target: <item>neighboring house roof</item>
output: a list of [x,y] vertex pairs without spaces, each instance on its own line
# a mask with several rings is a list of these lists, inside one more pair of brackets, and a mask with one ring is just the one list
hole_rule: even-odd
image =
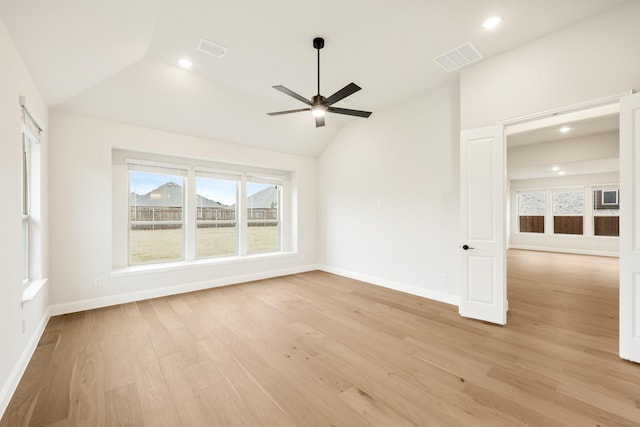
[[277,187],[275,186],[270,186],[254,194],[248,198],[248,208],[270,208],[277,207],[278,196]]
[[[131,206],[173,206],[178,205],[183,198],[182,186],[172,182],[169,182],[143,195],[136,194],[135,192],[130,193]],[[271,208],[277,206],[278,194],[275,186],[270,186],[253,195],[248,198],[248,208]],[[227,208],[234,207],[234,205],[225,205],[197,194],[197,207],[212,207]]]

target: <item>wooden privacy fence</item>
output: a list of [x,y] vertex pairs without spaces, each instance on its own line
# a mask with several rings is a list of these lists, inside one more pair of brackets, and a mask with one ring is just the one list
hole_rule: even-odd
[[[131,228],[143,230],[148,229],[173,229],[182,227],[183,215],[183,207],[157,206],[130,206],[130,216]],[[197,207],[197,217],[198,227],[226,227],[235,226],[236,222],[236,212],[234,208],[214,207]],[[277,225],[278,221],[278,208],[248,208],[248,226],[268,226]]]
[[[581,235],[584,233],[583,226],[583,216],[554,216],[554,225],[553,234],[568,234]],[[594,225],[593,236],[619,236],[619,216],[593,216]],[[539,233],[544,233],[544,216],[520,216],[520,232]]]

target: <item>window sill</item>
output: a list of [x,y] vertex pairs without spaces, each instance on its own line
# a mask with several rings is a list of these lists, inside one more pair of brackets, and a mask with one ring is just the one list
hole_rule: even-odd
[[25,305],[33,300],[47,283],[49,279],[46,278],[42,279],[30,280],[26,282],[25,281],[26,285],[22,293],[21,304],[24,308]]
[[515,232],[515,235],[520,236],[532,237],[547,238],[575,239],[619,239],[619,236],[590,235],[578,234],[551,234],[543,233],[521,232]]
[[132,266],[112,270],[111,277],[115,278],[167,272],[183,270],[187,270],[195,268],[203,268],[247,262],[267,259],[290,258],[298,256],[298,252],[278,252],[276,253],[252,254],[253,255],[201,259],[193,261],[185,261],[160,263]]

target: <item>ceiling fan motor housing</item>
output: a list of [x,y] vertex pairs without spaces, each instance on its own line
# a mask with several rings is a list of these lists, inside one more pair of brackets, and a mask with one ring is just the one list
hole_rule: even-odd
[[324,106],[325,97],[321,95],[314,95],[312,98],[312,100],[313,106],[317,106],[320,105]]

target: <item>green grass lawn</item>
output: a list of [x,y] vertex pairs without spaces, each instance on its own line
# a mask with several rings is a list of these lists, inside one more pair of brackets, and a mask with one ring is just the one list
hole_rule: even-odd
[[[155,262],[175,261],[183,259],[182,252],[182,239],[183,231],[179,229],[166,229],[162,230],[130,230],[131,265]],[[203,258],[236,255],[236,227],[209,227],[197,229],[196,248],[197,258]],[[279,246],[278,226],[256,226],[248,228],[247,239],[248,253],[255,253],[277,251]]]

